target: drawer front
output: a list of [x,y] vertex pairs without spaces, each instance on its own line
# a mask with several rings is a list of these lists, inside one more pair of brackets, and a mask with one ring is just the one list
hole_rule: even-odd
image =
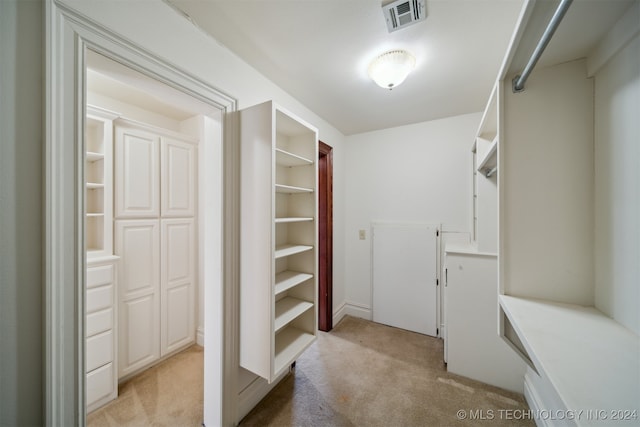
[[87,273],[86,286],[88,289],[104,285],[113,283],[114,278],[113,265],[104,265],[106,266],[87,267]]
[[87,374],[86,379],[86,391],[87,407],[100,399],[104,398],[115,392],[114,369],[113,363],[110,363]]
[[86,339],[86,371],[89,372],[106,364],[113,361],[113,330]]
[[112,308],[114,304],[113,292],[114,288],[113,285],[108,285],[86,290],[86,313],[92,313],[99,310],[103,310],[108,308]]
[[86,337],[90,337],[97,334],[113,329],[113,308],[107,308],[107,309],[95,312],[87,315],[86,318]]

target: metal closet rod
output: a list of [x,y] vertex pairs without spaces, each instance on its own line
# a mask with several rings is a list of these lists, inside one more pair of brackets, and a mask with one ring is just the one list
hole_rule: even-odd
[[517,75],[512,82],[513,86],[512,87],[513,93],[523,92],[525,83],[548,44],[573,0],[561,0],[559,5],[549,23],[529,60],[521,74]]

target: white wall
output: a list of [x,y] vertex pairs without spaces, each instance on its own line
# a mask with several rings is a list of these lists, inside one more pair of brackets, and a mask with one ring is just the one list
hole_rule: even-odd
[[42,3],[34,1],[4,1],[0,2],[0,50],[2,57],[0,64],[0,395],[0,426],[43,425],[42,380],[43,350],[42,315],[43,286],[42,281],[42,237],[43,185],[42,180],[43,148],[43,46]]
[[596,307],[640,335],[640,232],[640,119],[640,35],[638,35],[616,55],[595,75],[595,228],[596,266],[595,303]]
[[[371,317],[371,254],[370,223],[375,220],[439,223],[443,224],[443,230],[469,232],[470,221],[471,177],[470,152],[481,117],[480,113],[465,115],[395,128],[349,136],[345,140],[346,184],[346,225],[345,229],[346,261],[347,305],[345,312],[367,318]],[[359,240],[359,229],[366,229],[366,240]]]
[[527,82],[527,89],[521,93],[512,93],[510,76],[504,79],[504,137],[500,140],[501,171],[501,191],[504,202],[500,212],[501,232],[501,264],[504,270],[500,280],[505,293],[513,296],[546,299],[567,303],[593,305],[594,300],[593,237],[594,174],[593,115],[593,81],[587,77],[585,60],[577,60],[549,67],[536,69]]

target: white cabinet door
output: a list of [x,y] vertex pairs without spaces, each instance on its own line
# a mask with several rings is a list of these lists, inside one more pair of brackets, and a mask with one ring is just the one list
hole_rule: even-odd
[[192,144],[161,136],[161,216],[166,217],[192,217],[195,213],[195,170],[196,147]]
[[115,193],[115,217],[120,218],[145,217],[157,217],[159,213],[159,150],[160,140],[159,136],[134,128],[118,126],[116,130],[115,181],[116,186]]
[[195,340],[194,311],[194,274],[195,260],[194,223],[193,219],[162,219],[161,224],[161,354],[163,356]]
[[160,357],[159,329],[160,325],[159,234],[159,220],[117,220],[116,225],[115,241],[117,254],[121,257],[121,265],[119,271],[119,345],[119,361],[118,374],[120,378],[144,366]]

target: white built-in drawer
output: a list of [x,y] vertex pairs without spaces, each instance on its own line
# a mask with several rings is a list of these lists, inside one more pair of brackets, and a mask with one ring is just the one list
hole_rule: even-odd
[[108,363],[113,361],[113,329],[86,339],[86,371],[89,372]]
[[113,328],[113,308],[107,308],[107,309],[95,312],[87,315],[86,318],[86,337],[90,337],[99,333],[107,331]]
[[113,285],[107,285],[96,288],[88,289],[86,292],[86,313],[90,313],[108,308],[112,308],[114,303],[113,300]]
[[87,405],[90,405],[98,400],[107,396],[114,392],[115,383],[114,380],[114,370],[113,363],[109,363],[87,374],[86,381],[86,393]]
[[105,266],[87,267],[87,275],[86,286],[88,289],[103,285],[109,284],[113,283],[114,274],[113,273],[113,265],[103,265]]

